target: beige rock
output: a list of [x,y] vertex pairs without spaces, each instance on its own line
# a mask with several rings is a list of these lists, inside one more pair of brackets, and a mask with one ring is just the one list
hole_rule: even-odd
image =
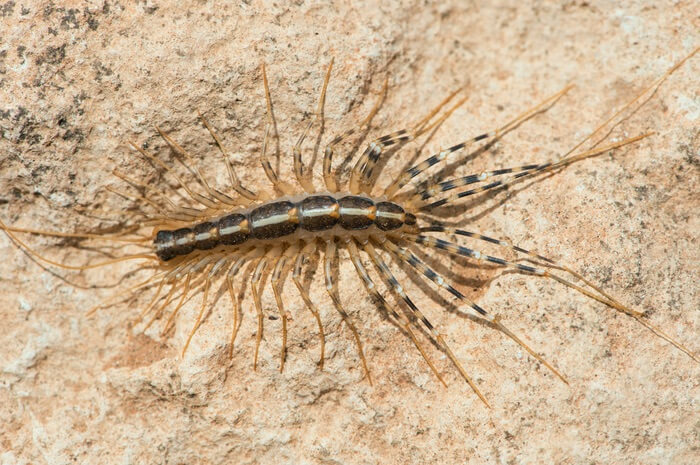
[[[178,315],[174,335],[161,341],[157,325],[144,333],[128,325],[149,301],[145,295],[132,304],[118,304],[87,319],[84,313],[101,299],[136,282],[127,264],[79,274],[42,266],[2,236],[0,311],[0,464],[389,463],[414,464],[437,463],[692,464],[700,462],[700,366],[631,319],[551,281],[492,269],[439,264],[456,275],[457,285],[482,306],[498,314],[569,378],[566,386],[502,334],[461,315],[428,287],[405,276],[408,292],[440,328],[494,408],[486,409],[437,347],[422,340],[450,387],[443,390],[407,337],[385,319],[365,295],[345,252],[341,254],[341,297],[361,333],[375,384],[365,382],[352,338],[328,300],[318,271],[312,290],[326,327],[327,359],[323,372],[317,369],[319,341],[315,323],[289,281],[284,294],[292,319],[286,369],[279,374],[280,320],[267,320],[258,371],[251,370],[256,318],[247,288],[242,328],[232,362],[227,356],[231,317],[226,295],[217,301],[183,359],[179,355],[198,311],[197,298]],[[387,75],[390,91],[368,137],[378,136],[416,120],[455,88],[465,85],[467,100],[420,150],[410,145],[388,163],[381,179],[385,183],[409,162],[496,126],[573,81],[577,86],[555,106],[504,137],[495,147],[456,170],[457,175],[551,159],[568,149],[700,43],[694,2],[446,2],[437,6],[419,2],[279,2],[6,2],[0,8],[0,219],[12,225],[77,232],[115,224],[77,210],[109,207],[121,219],[138,204],[105,193],[102,186],[122,187],[110,173],[116,167],[152,185],[163,185],[165,179],[126,145],[131,139],[174,161],[152,126],[156,123],[194,154],[207,174],[223,186],[227,176],[214,145],[196,117],[200,109],[225,138],[240,176],[254,188],[264,184],[257,158],[266,119],[259,64],[267,62],[283,154],[281,172],[291,177],[291,148],[315,106],[327,62],[336,57],[327,103],[324,141],[358,122],[373,104]],[[575,164],[558,173],[473,204],[456,218],[470,229],[505,238],[573,266],[697,352],[700,323],[699,263],[700,55],[678,70],[644,106],[615,130],[612,139],[653,131],[658,134],[624,149]],[[77,263],[113,251],[77,241],[24,235],[26,241],[57,260]],[[270,290],[263,297],[266,315],[277,314]],[[308,161],[315,135],[304,150]]]

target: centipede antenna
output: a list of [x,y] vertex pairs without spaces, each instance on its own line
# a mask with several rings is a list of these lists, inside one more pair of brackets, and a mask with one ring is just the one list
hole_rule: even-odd
[[363,368],[369,384],[373,386],[371,375],[364,355],[363,346],[357,330],[348,315],[340,299],[337,281],[334,278],[333,267],[333,263],[336,259],[337,255],[337,248],[334,241],[328,240],[326,243],[326,247],[324,255],[324,270],[326,285],[326,289],[333,302],[335,307],[352,333],[356,344]]
[[463,367],[437,329],[414,303],[406,293],[403,287],[394,276],[390,269],[381,257],[375,250],[371,242],[368,241],[362,246],[391,290],[396,294],[400,296],[412,313],[416,320],[420,320],[434,339],[451,360],[467,383],[485,405],[490,409],[491,406]]
[[29,228],[21,228],[13,226],[0,226],[3,230],[10,231],[14,233],[23,233],[47,236],[56,237],[94,239],[124,243],[130,243],[136,245],[138,245],[149,240],[148,238],[124,238],[119,234],[114,235],[108,234],[86,233],[70,233],[37,229]]
[[306,244],[296,257],[292,278],[304,303],[315,319],[319,328],[320,348],[320,356],[318,364],[319,370],[323,370],[325,354],[325,335],[323,326],[318,309],[311,299],[303,284],[301,279],[302,273],[302,268],[307,255],[317,248],[315,242],[311,242]]
[[369,295],[375,298],[378,303],[385,309],[408,334],[414,344],[434,374],[444,387],[448,386],[428,356],[424,349],[420,344],[415,334],[411,328],[411,323],[403,313],[399,313],[395,308],[388,303],[377,289],[375,284],[369,275],[361,260],[356,243],[354,239],[348,239],[346,244],[357,273],[364,285]]
[[215,141],[218,148],[226,165],[232,188],[242,197],[250,201],[254,201],[259,199],[259,196],[253,191],[243,186],[234,170],[233,169],[230,160],[221,140],[203,115],[198,112],[198,114],[208,131]]
[[80,271],[84,270],[97,268],[110,265],[124,261],[139,259],[154,260],[159,260],[154,255],[148,254],[134,254],[116,258],[93,264],[80,266],[75,266],[63,264],[47,258],[37,252],[20,239],[0,220],[0,227],[8,236],[11,239],[21,246],[22,249],[39,260],[43,262],[63,269]]

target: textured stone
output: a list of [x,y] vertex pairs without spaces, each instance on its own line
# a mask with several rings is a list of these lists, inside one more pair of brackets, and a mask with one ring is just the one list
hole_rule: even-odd
[[[570,379],[567,387],[502,334],[461,315],[427,286],[403,277],[413,298],[439,327],[494,408],[486,409],[435,345],[424,344],[450,386],[443,390],[407,337],[375,310],[342,252],[341,297],[364,339],[375,386],[366,383],[351,337],[326,296],[319,271],[311,290],[327,328],[327,364],[319,373],[317,325],[288,281],[284,297],[292,318],[286,369],[279,374],[280,320],[267,320],[259,370],[252,371],[255,322],[248,286],[238,344],[232,362],[227,355],[231,319],[226,296],[214,306],[183,359],[179,355],[198,311],[197,298],[178,315],[175,333],[161,341],[157,326],[143,333],[127,325],[149,301],[145,296],[132,305],[118,304],[86,319],[86,310],[114,291],[128,264],[77,274],[42,266],[0,237],[0,322],[0,464],[131,463],[403,463],[600,463],[695,464],[700,460],[700,366],[630,319],[554,282],[492,269],[454,265],[458,288],[503,319]],[[104,216],[124,216],[134,203],[103,192],[103,185],[122,186],[110,173],[115,167],[156,186],[165,178],[127,146],[130,139],[146,145],[164,159],[174,161],[152,125],[157,125],[192,152],[208,175],[223,187],[228,176],[196,112],[200,109],[223,136],[240,177],[254,189],[265,184],[257,158],[266,119],[259,64],[266,61],[284,157],[279,165],[286,178],[292,175],[291,149],[315,105],[327,62],[336,57],[326,108],[325,141],[359,121],[372,106],[387,75],[390,91],[368,137],[381,135],[415,121],[452,90],[465,84],[466,101],[417,154],[415,144],[401,151],[384,167],[384,183],[410,161],[494,127],[572,82],[577,86],[555,106],[504,137],[494,148],[455,170],[458,175],[552,159],[569,148],[700,43],[694,2],[510,2],[349,2],[243,3],[167,2],[4,2],[0,9],[0,218],[9,224],[72,231],[110,227]],[[655,130],[658,134],[619,151],[580,162],[552,176],[524,184],[457,212],[460,224],[541,252],[580,271],[698,352],[699,304],[700,56],[696,56],[664,84],[656,95],[613,133],[618,138]],[[26,241],[56,259],[79,264],[100,253],[78,241],[26,236]],[[270,289],[262,296],[267,316],[277,314]],[[96,216],[79,212],[96,207],[117,211]],[[337,151],[336,164],[353,145],[346,144]],[[313,135],[304,150],[310,160]],[[121,286],[138,282],[127,276]]]

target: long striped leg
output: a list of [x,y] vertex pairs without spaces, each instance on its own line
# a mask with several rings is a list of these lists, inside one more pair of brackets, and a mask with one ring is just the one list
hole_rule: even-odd
[[264,255],[258,259],[255,268],[255,270],[251,278],[251,289],[257,314],[258,328],[256,335],[256,342],[254,356],[254,370],[257,370],[257,365],[260,345],[263,333],[263,316],[261,299],[261,295],[265,282],[264,277],[268,264],[268,258]]
[[336,259],[337,249],[335,242],[329,239],[326,243],[326,248],[324,256],[324,267],[326,286],[327,291],[343,320],[351,331],[355,340],[364,370],[369,384],[372,385],[371,375],[365,358],[359,334],[351,321],[340,300],[338,288],[338,284],[335,280],[333,274],[333,263]]
[[[551,273],[545,269],[524,265],[481,253],[481,252],[451,243],[447,241],[431,237],[418,235],[414,237],[407,236],[406,238],[426,246],[446,251],[452,254],[458,255],[507,267],[524,273],[551,278],[576,291],[632,317],[655,334],[685,353],[696,361],[700,362],[700,357],[661,330],[643,319],[643,315],[621,304],[616,300],[612,298],[588,281],[583,279],[585,283],[594,289],[598,294],[573,283],[557,275]],[[564,267],[550,265],[551,268],[555,268],[569,272],[579,279],[580,275]],[[546,267],[549,266],[540,262],[540,266]]]
[[239,205],[234,199],[212,187],[210,185],[204,176],[191,155],[181,146],[166,134],[156,125],[156,130],[169,146],[172,151],[186,159],[187,163],[181,159],[179,160],[185,167],[194,172],[200,184],[209,195],[223,204],[232,206]]
[[555,162],[547,163],[530,172],[519,173],[504,180],[495,182],[482,187],[457,194],[420,207],[426,210],[450,203],[454,203],[457,199],[482,192],[486,190],[508,186],[520,178],[533,176],[539,173],[548,171],[565,166],[576,161],[603,153],[635,142],[653,134],[647,133],[615,143],[601,149],[595,148],[606,139],[612,131],[624,118],[617,122],[610,128],[605,136],[599,139],[586,151],[572,156],[575,151],[596,134],[600,132],[645,95],[649,94],[650,99],[665,80],[689,59],[699,51],[699,47],[671,68],[665,74],[643,90],[633,99],[616,112],[587,136],[574,146]]
[[354,166],[350,176],[349,189],[354,194],[358,194],[362,192],[370,193],[372,186],[367,186],[367,181],[372,178],[374,168],[384,149],[397,143],[405,143],[415,139],[443,122],[458,107],[466,100],[461,99],[458,103],[446,111],[444,115],[439,118],[434,122],[429,124],[430,120],[462,89],[459,89],[448,96],[425,117],[410,129],[403,129],[381,137],[376,139],[369,144]]
[[515,173],[517,174],[542,170],[552,163],[544,163],[542,164],[531,164],[514,167],[482,172],[477,174],[473,174],[432,184],[423,190],[413,193],[408,201],[402,203],[408,208],[411,208],[419,196],[423,202],[430,198],[452,190],[472,184],[484,182],[492,177]]
[[253,191],[243,186],[234,170],[233,169],[228,155],[224,147],[222,142],[216,133],[201,113],[198,113],[203,123],[215,141],[223,158],[227,168],[227,170],[232,188],[243,198],[252,201],[258,200],[259,196]]
[[421,273],[426,278],[445,290],[477,312],[478,316],[488,321],[522,347],[536,359],[551,371],[565,383],[569,383],[562,374],[526,344],[517,336],[500,322],[500,317],[497,315],[492,315],[488,313],[481,307],[470,300],[446,281],[443,277],[430,268],[417,257],[406,249],[398,246],[389,239],[380,246]]
[[388,85],[388,76],[384,82],[383,88],[380,97],[366,118],[359,123],[359,125],[350,129],[333,139],[326,147],[324,152],[323,169],[323,175],[325,186],[329,192],[338,192],[339,190],[336,180],[337,173],[332,173],[332,160],[335,146],[348,137],[357,132],[366,129],[378,111],[386,96]]
[[[633,99],[618,110],[586,137],[568,151],[562,158],[566,158],[594,136],[596,134],[600,132],[611,122],[627,110],[644,96],[648,94],[648,98],[639,105],[642,106],[647,101],[652,98],[661,85],[679,68],[684,65],[687,61],[700,51],[700,47],[697,47],[689,54],[682,59],[669,69],[666,73],[644,89]],[[611,127],[606,134],[590,146],[589,150],[594,148],[609,137],[610,133],[626,118],[622,118]]]
[[[569,267],[555,262],[548,258],[512,244],[506,241],[459,229],[445,227],[441,225],[435,225],[427,227],[420,228],[419,232],[440,232],[468,237],[487,242],[510,249],[518,253],[528,255],[528,260],[539,266],[562,271],[579,280],[599,294],[599,296],[558,276],[530,267],[523,269],[516,263],[503,261],[510,267],[523,272],[550,277],[573,289],[635,319],[641,324],[658,336],[665,340],[697,361],[699,357],[680,343],[672,338],[660,329],[652,325],[647,321],[643,319],[643,313],[634,310],[622,304],[604,290]],[[501,264],[501,259],[492,257],[491,262]],[[467,255],[470,249],[465,249],[461,251]],[[472,250],[483,258],[485,255]],[[433,237],[427,240],[434,240]]]
[[278,258],[271,276],[271,283],[277,306],[281,316],[282,324],[282,340],[281,353],[280,372],[283,372],[287,351],[287,326],[289,314],[284,307],[283,301],[281,297],[288,270],[288,264],[297,254],[299,250],[297,244],[287,248]]
[[353,263],[359,276],[363,282],[368,293],[376,299],[384,309],[388,311],[396,321],[408,334],[414,344],[430,368],[441,383],[447,388],[447,385],[432,362],[428,357],[427,354],[420,344],[415,334],[411,328],[411,323],[406,316],[402,313],[397,312],[395,308],[388,303],[377,289],[375,284],[369,275],[361,260],[356,243],[354,239],[347,239],[346,244],[348,249]]
[[392,290],[401,297],[416,318],[421,321],[435,340],[457,368],[462,376],[472,389],[486,406],[490,408],[490,405],[484,396],[474,383],[441,335],[427,318],[408,296],[385,262],[375,250],[372,244],[369,241],[363,246],[368,255]]
[[504,188],[519,180],[526,179],[541,173],[547,172],[557,168],[560,168],[580,160],[598,155],[636,142],[654,134],[655,133],[646,133],[600,148],[595,149],[578,154],[572,157],[564,158],[557,162],[551,162],[540,164],[538,168],[527,171],[520,172],[516,174],[474,189],[453,194],[442,199],[429,203],[421,205],[419,208],[424,211],[445,205],[453,204],[459,199],[493,189],[498,188]]
[[137,145],[133,141],[128,143],[144,157],[160,167],[165,173],[169,173],[187,193],[194,201],[210,209],[216,210],[220,208],[219,204],[215,200],[193,191],[178,175],[163,162]]
[[297,191],[292,185],[280,179],[278,175],[272,167],[269,157],[267,154],[267,149],[270,137],[270,133],[274,130],[277,138],[276,128],[273,117],[271,100],[267,76],[264,62],[261,66],[262,71],[264,88],[267,110],[267,118],[262,149],[260,157],[261,163],[266,175],[273,186],[282,193],[288,195],[292,195]]
[[574,86],[570,85],[545,100],[515,117],[499,128],[479,135],[441,151],[422,161],[418,164],[406,170],[403,174],[387,187],[384,193],[388,198],[393,198],[398,191],[402,188],[413,178],[423,173],[428,169],[442,162],[446,162],[451,154],[468,147],[477,142],[485,140],[495,141],[509,131],[513,129],[537,114],[546,110],[570,90]]
[[293,149],[294,163],[294,169],[297,180],[302,187],[307,193],[312,193],[316,191],[312,181],[313,165],[309,165],[309,174],[305,173],[302,157],[301,147],[308,133],[312,126],[317,120],[322,119],[327,89],[334,61],[332,58],[325,76],[325,77],[317,109],[312,120],[308,124],[306,128],[299,138]]
[[323,370],[325,347],[325,336],[322,323],[318,309],[311,299],[302,282],[302,268],[305,262],[306,258],[310,254],[315,250],[317,246],[315,242],[307,243],[298,255],[296,259],[292,278],[305,304],[316,320],[319,329],[320,341],[320,357],[318,365],[320,370]]

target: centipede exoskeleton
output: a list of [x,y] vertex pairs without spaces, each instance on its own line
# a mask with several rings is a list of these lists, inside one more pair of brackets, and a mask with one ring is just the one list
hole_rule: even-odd
[[[221,166],[228,173],[229,185],[225,188],[213,185],[198,168],[193,156],[162,130],[155,128],[181,163],[191,171],[191,179],[184,179],[143,145],[130,143],[136,153],[171,179],[175,186],[152,186],[115,169],[114,174],[125,186],[123,190],[109,188],[113,193],[141,204],[141,210],[125,223],[125,231],[115,234],[52,232],[0,224],[7,236],[26,252],[50,266],[80,271],[132,260],[145,261],[152,272],[148,278],[117,293],[93,307],[88,314],[136,296],[149,296],[137,319],[147,328],[159,320],[165,335],[172,328],[183,304],[200,296],[197,315],[182,350],[183,356],[203,322],[215,287],[228,296],[233,313],[228,351],[233,357],[243,306],[237,292],[243,281],[249,283],[257,326],[252,364],[257,369],[265,318],[260,298],[269,280],[281,321],[280,372],[285,366],[289,317],[282,291],[290,276],[301,299],[316,322],[320,341],[319,368],[323,370],[325,333],[318,306],[302,280],[309,266],[318,265],[323,271],[328,298],[351,333],[367,382],[373,383],[360,334],[340,298],[338,272],[339,249],[344,249],[369,297],[386,311],[395,324],[404,330],[440,383],[446,383],[416,333],[423,330],[446,356],[485,405],[489,404],[451,349],[444,335],[412,300],[391,264],[399,264],[428,286],[432,286],[512,340],[565,383],[566,377],[501,322],[497,314],[471,300],[418,253],[426,248],[449,257],[457,257],[555,281],[632,318],[698,362],[698,356],[645,318],[642,312],[630,308],[573,269],[510,242],[452,226],[432,214],[441,208],[457,205],[461,199],[490,193],[543,174],[556,172],[577,161],[610,152],[653,135],[645,133],[614,142],[607,141],[614,127],[652,95],[674,71],[698,52],[697,48],[557,159],[446,179],[440,171],[463,154],[482,149],[554,104],[570,90],[570,85],[495,129],[467,139],[431,155],[390,180],[381,180],[381,159],[398,155],[402,147],[425,136],[449,117],[463,102],[456,90],[414,123],[374,138],[356,159],[343,160],[353,168],[343,181],[332,161],[341,143],[368,130],[388,88],[388,78],[367,116],[355,126],[328,138],[323,152],[321,188],[313,182],[313,164],[303,163],[303,144],[314,124],[323,118],[323,109],[334,61],[329,63],[316,110],[292,149],[294,180],[283,177],[271,162],[271,142],[277,136],[265,66],[260,67],[268,113],[259,161],[272,188],[265,190],[247,188],[236,173],[223,141],[203,114],[200,120],[218,147]],[[76,266],[50,259],[31,248],[21,234],[49,235],[123,244],[124,255],[102,262]],[[482,251],[481,243],[518,257],[512,260]],[[468,245],[460,245],[450,237],[471,241]]]

